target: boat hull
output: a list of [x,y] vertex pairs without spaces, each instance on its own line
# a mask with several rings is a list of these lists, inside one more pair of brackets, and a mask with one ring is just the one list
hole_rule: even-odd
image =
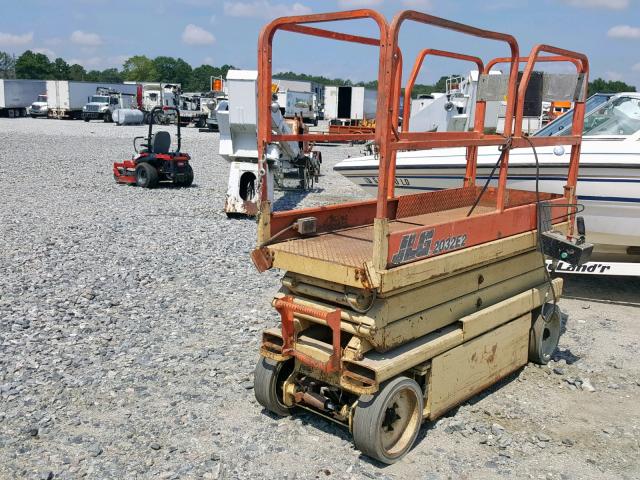
[[[640,247],[640,150],[637,156],[612,157],[617,161],[611,161],[612,156],[603,151],[593,151],[582,155],[577,189],[578,203],[584,205],[584,215],[589,241],[596,244],[598,251],[626,253],[628,247]],[[444,150],[416,152],[403,152],[399,154],[396,169],[396,195],[401,195],[462,186],[465,172],[465,157],[462,149],[451,149],[450,155],[443,154]],[[539,149],[539,192],[562,193],[566,180],[568,165],[568,151],[561,156],[548,149]],[[377,190],[378,174],[377,161],[371,156],[345,160],[336,165],[335,170],[374,196]],[[536,169],[535,159],[530,151],[512,152],[509,167],[508,188],[536,191]],[[477,185],[483,185],[487,180],[498,157],[498,153],[485,151],[480,157],[478,164]],[[489,183],[492,187],[497,185],[497,170]]]

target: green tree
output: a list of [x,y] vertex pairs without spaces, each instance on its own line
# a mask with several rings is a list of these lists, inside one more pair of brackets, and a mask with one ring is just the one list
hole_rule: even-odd
[[165,56],[158,56],[153,61],[158,79],[163,82],[170,83],[180,83],[184,89],[189,82],[192,74],[192,67],[186,62],[180,58],[176,58]]
[[125,80],[134,81],[150,81],[148,82],[160,81],[154,62],[144,55],[138,55],[128,58],[123,65],[122,73]]
[[8,54],[10,53],[0,51],[0,78],[10,79],[16,77],[15,68],[16,60],[14,55]]
[[84,68],[84,67],[78,64],[74,64],[69,67],[69,75],[68,80],[79,81],[87,80],[87,73]]
[[194,69],[193,68],[189,83],[183,85],[183,89],[190,91],[200,91],[204,92],[209,91],[211,87],[209,82],[212,76],[217,76],[219,70],[210,65],[202,65]]
[[607,93],[630,92],[636,92],[636,87],[629,85],[622,81],[606,81],[601,78],[597,78],[589,83],[588,94],[589,96],[596,93]]
[[70,67],[64,59],[59,57],[51,64],[51,68],[52,74],[54,79],[61,80],[68,80],[70,73]]
[[99,81],[110,83],[120,83],[124,80],[123,76],[121,72],[119,72],[117,68],[110,68],[102,71],[99,75],[100,79]]
[[84,80],[87,81],[93,82],[97,82],[101,81],[101,72],[97,70],[91,70],[85,73]]
[[51,78],[52,74],[52,64],[47,57],[47,56],[41,53],[35,53],[30,50],[28,50],[18,57],[15,65],[16,77],[23,79],[44,79]]

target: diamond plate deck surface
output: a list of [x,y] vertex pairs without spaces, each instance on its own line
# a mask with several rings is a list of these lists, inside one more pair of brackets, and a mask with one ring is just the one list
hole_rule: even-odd
[[[303,257],[316,259],[357,268],[361,268],[368,261],[372,260],[373,250],[373,225],[363,226],[320,235],[314,237],[291,240],[271,245],[267,248],[274,252],[285,252]],[[425,226],[438,224],[465,217],[470,207],[466,206],[457,208],[406,217],[399,220],[390,222],[389,227],[390,233],[406,230],[421,225]],[[474,211],[472,216],[487,213],[495,210],[495,207],[479,206]]]

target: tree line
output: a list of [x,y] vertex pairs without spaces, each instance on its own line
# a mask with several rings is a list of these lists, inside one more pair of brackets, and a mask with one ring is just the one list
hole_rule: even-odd
[[126,81],[181,83],[183,91],[210,91],[210,77],[226,76],[227,71],[234,68],[231,64],[218,67],[204,65],[194,68],[182,59],[165,56],[159,56],[152,59],[143,55],[132,56],[124,62],[121,69],[115,68],[110,68],[102,70],[87,70],[79,64],[70,64],[60,57],[52,61],[44,54],[27,50],[17,58],[5,52],[0,52],[0,78],[41,79],[85,81],[113,83],[119,83]]
[[[64,59],[59,57],[52,61],[44,54],[28,50],[17,57],[0,51],[0,78],[41,79],[69,80],[117,83],[128,81],[180,83],[184,91],[210,91],[210,79],[213,75],[226,77],[227,71],[235,67],[226,64],[220,67],[204,65],[194,68],[182,59],[166,56],[159,56],[152,59],[143,55],[136,55],[129,58],[124,62],[121,69],[111,68],[100,70],[87,70],[79,64],[68,64]],[[353,82],[349,79],[335,78],[290,72],[283,72],[273,76],[279,79],[310,81],[324,85],[347,86],[362,86],[377,90],[377,80],[366,82]],[[596,92],[605,93],[613,93],[627,91],[636,91],[636,88],[621,81],[607,81],[601,78],[597,78],[589,83],[589,96]],[[442,76],[434,85],[416,84],[413,89],[412,96],[445,91],[445,83],[449,76]]]

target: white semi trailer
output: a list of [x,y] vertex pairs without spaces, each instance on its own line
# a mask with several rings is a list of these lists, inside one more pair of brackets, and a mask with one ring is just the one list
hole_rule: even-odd
[[55,118],[67,118],[78,119],[82,118],[83,108],[90,101],[90,97],[95,96],[96,92],[99,87],[110,90],[125,93],[136,93],[136,89],[135,85],[115,83],[90,82],[55,80],[47,80],[46,84],[48,111],[49,116]]
[[346,86],[326,86],[324,98],[324,120],[370,120],[375,119],[377,106],[377,92],[364,87]]
[[45,92],[46,85],[44,80],[3,79],[0,79],[0,116],[6,116],[12,118],[27,116],[27,110],[38,97]]

